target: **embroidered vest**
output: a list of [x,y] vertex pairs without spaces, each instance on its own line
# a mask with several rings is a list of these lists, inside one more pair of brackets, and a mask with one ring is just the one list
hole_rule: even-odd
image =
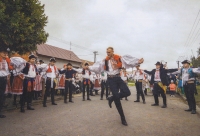
[[[47,73],[52,73],[52,71],[50,67],[50,64],[46,72]],[[56,73],[56,66],[54,66],[54,70]]]
[[[121,56],[113,54],[115,55],[113,56],[114,60],[117,62],[117,66],[119,69],[122,68]],[[111,59],[107,56],[105,60],[105,63],[104,70],[108,71],[109,70],[108,61]]]

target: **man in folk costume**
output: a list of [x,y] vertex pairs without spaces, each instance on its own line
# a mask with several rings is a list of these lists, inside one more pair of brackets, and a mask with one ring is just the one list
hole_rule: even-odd
[[9,50],[3,49],[1,47],[0,52],[0,118],[5,118],[6,116],[2,114],[2,110],[5,99],[5,94],[4,94],[6,89],[7,81],[8,77],[10,74],[9,70],[13,70],[13,66],[11,66],[9,56],[8,58],[8,53],[7,51]]
[[56,59],[54,58],[50,58],[50,64],[46,67],[45,71],[46,69],[46,77],[47,75],[46,82],[46,89],[43,102],[43,107],[47,107],[46,103],[47,97],[51,92],[51,99],[52,105],[58,105],[55,102],[54,98],[55,94],[55,90],[56,84],[55,80],[58,75],[58,70],[56,66],[55,67]]
[[108,85],[107,78],[107,74],[104,70],[102,73],[101,71],[101,96],[100,100],[103,100],[103,95],[106,89],[106,100],[108,97]]
[[136,66],[136,68],[138,70],[136,70],[134,78],[135,78],[136,83],[135,84],[137,93],[137,97],[136,101],[133,102],[140,102],[140,97],[141,95],[144,105],[146,103],[145,100],[145,98],[142,87],[142,83],[144,79],[144,74],[143,70],[140,69],[140,65]]
[[183,64],[183,68],[179,69],[178,71],[173,73],[174,74],[180,74],[180,75],[182,78],[182,85],[184,89],[184,90],[187,100],[189,108],[190,109],[184,110],[187,111],[191,112],[191,114],[196,114],[196,103],[194,95],[195,93],[195,88],[196,84],[195,79],[195,73],[200,73],[200,68],[191,68],[190,65],[190,61],[186,60],[185,60],[181,63]]
[[23,93],[21,99],[21,112],[25,112],[24,108],[25,104],[26,101],[27,103],[27,109],[29,110],[33,110],[35,109],[31,106],[32,100],[32,94],[34,90],[35,84],[35,79],[37,71],[37,68],[35,64],[36,56],[32,54],[32,55],[29,56],[29,61],[27,62],[25,67],[22,72],[24,75],[25,76],[23,84]]
[[82,72],[83,78],[83,101],[85,101],[85,88],[87,92],[87,100],[91,101],[89,94],[90,92],[89,91],[89,87],[91,83],[90,79],[91,71],[89,69],[89,64],[87,63],[85,63],[85,67]]
[[[125,68],[124,68],[120,71],[120,75],[123,81],[128,85],[128,78],[127,73]],[[125,97],[125,101],[126,99],[128,101],[127,97]],[[121,100],[122,100],[122,99],[121,98]]]
[[[143,62],[143,59],[139,59],[132,57],[129,55],[124,56],[122,57],[118,55],[114,54],[114,50],[112,47],[108,47],[107,50],[107,56],[105,60],[98,62],[97,62],[92,66],[89,67],[90,70],[95,72],[96,73],[104,71],[107,72],[108,76],[107,80],[108,82],[108,84],[112,92],[113,96],[109,97],[108,98],[108,103],[110,108],[112,108],[112,103],[114,100],[117,109],[120,115],[121,119],[123,125],[127,126],[127,123],[125,117],[120,100],[121,98],[129,96],[131,93],[128,87],[125,82],[121,79],[120,74],[120,69],[125,65],[124,67],[127,68],[136,67],[134,66]],[[127,63],[127,59],[131,59],[130,63]],[[118,91],[121,90],[120,92]]]
[[166,94],[166,86],[168,86],[169,85],[167,79],[168,81],[167,77],[167,73],[171,73],[176,71],[179,69],[164,69],[162,64],[159,62],[158,62],[154,65],[156,65],[156,69],[154,69],[151,71],[144,70],[144,72],[150,75],[151,75],[151,79],[150,84],[153,85],[153,92],[155,103],[151,105],[154,106],[158,106],[159,104],[158,96],[160,93],[163,99],[163,104],[162,108],[166,108],[167,107]]
[[64,103],[67,103],[67,96],[69,92],[69,102],[74,103],[72,100],[73,85],[72,83],[73,83],[76,72],[76,71],[72,69],[72,65],[73,64],[69,63],[67,64],[67,68],[66,66],[63,70],[60,71],[61,74],[65,74],[65,84],[64,99]]

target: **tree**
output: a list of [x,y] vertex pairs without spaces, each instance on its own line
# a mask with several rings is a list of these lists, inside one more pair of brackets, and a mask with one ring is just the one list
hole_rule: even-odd
[[37,0],[1,0],[0,3],[0,50],[10,48],[11,51],[15,51],[19,54],[25,54],[28,52],[36,51],[37,49],[37,44],[41,44],[46,42],[48,35],[49,34],[45,32],[44,27],[46,26],[47,22],[47,17],[44,13],[44,5],[40,5],[42,4]]

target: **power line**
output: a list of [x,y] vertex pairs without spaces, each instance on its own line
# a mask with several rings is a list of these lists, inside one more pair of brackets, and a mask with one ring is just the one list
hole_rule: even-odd
[[188,43],[189,42],[191,37],[190,38],[191,34],[193,35],[192,31],[193,32],[194,25],[195,27],[195,29],[198,24],[200,20],[198,22],[196,26],[195,25],[200,12],[200,9],[199,11],[194,22],[192,26],[192,28],[189,34],[184,46],[185,46],[183,50],[186,51]]
[[[60,42],[66,44],[79,48],[85,50],[92,52],[94,51],[92,50],[91,50],[85,47],[81,46],[80,45],[69,42],[66,41],[52,36],[49,36],[50,39]],[[71,48],[71,47],[70,46],[70,48]]]
[[200,9],[193,24],[192,28],[186,41],[185,46],[186,46],[191,34],[195,24],[200,12]]

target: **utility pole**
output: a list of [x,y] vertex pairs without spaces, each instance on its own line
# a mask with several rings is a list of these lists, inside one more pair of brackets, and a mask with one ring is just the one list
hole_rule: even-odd
[[70,42],[70,63],[71,61],[71,40]]
[[98,52],[96,51],[92,52],[94,53],[94,64],[96,61],[96,55],[98,55]]
[[178,66],[179,69],[179,59],[177,62]]

